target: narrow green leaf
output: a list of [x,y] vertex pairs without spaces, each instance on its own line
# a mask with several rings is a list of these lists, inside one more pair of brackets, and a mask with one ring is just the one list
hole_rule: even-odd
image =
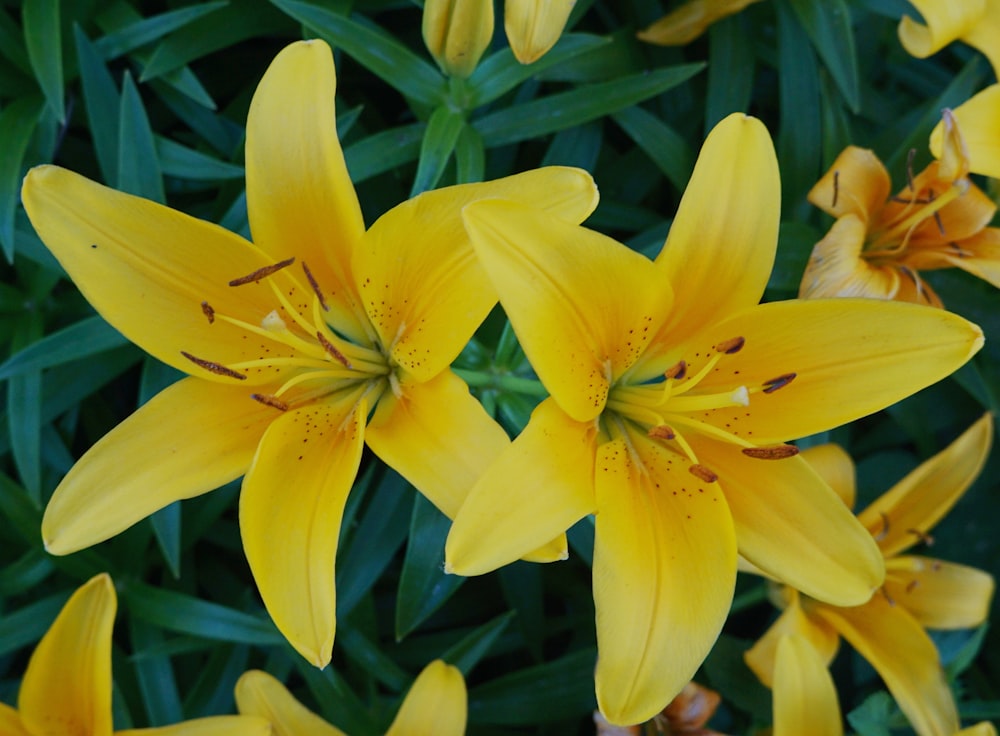
[[320,714],[329,722],[350,734],[368,734],[381,733],[371,713],[335,667],[328,667],[323,670],[317,669],[300,657],[295,658],[295,667],[306,682],[315,700],[320,706]]
[[65,122],[65,109],[63,95],[62,43],[59,0],[22,0],[22,20],[25,44],[33,72],[50,108],[60,123]]
[[154,136],[155,147],[163,174],[183,179],[201,181],[220,181],[234,179],[242,179],[244,175],[243,167],[220,160],[214,157],[160,136]]
[[748,112],[755,73],[755,38],[742,13],[713,24],[709,30],[709,41],[708,80],[705,104],[705,123],[704,132],[706,136],[718,122],[732,112]]
[[41,505],[41,394],[42,388],[41,375],[38,371],[34,371],[9,378],[7,389],[8,432],[10,437],[12,454],[20,477],[25,488],[34,503]]
[[6,655],[28,645],[33,644],[39,640],[54,620],[69,597],[70,592],[63,592],[41,598],[18,610],[4,613],[0,620],[0,656]]
[[[22,593],[33,588],[47,578],[55,569],[50,556],[40,549],[31,549],[18,559],[5,565],[0,571],[0,596],[9,596]],[[13,540],[5,539],[5,543],[9,544]]]
[[466,126],[464,115],[443,104],[433,112],[428,122],[421,145],[417,171],[410,194],[411,198],[423,192],[434,188],[440,179],[454,150],[460,134]]
[[74,25],[74,34],[88,126],[104,181],[115,182],[118,177],[119,121],[121,105],[120,95],[112,77],[96,48],[79,27]]
[[595,170],[602,147],[603,139],[603,127],[599,121],[592,121],[587,123],[562,130],[554,135],[542,161],[542,166],[550,166],[554,165],[578,167],[590,171]]
[[127,340],[99,316],[94,316],[80,321],[55,333],[49,335],[15,354],[0,366],[0,380],[42,369],[48,368],[84,358],[128,344]]
[[416,123],[377,133],[349,146],[344,150],[345,160],[353,182],[358,183],[418,158],[425,128],[424,124]]
[[684,191],[693,170],[696,157],[695,151],[691,147],[675,130],[652,113],[638,106],[633,106],[615,113],[612,118],[648,156],[651,160],[669,180],[678,192]]
[[0,113],[0,131],[3,131],[3,142],[0,146],[0,245],[7,261],[12,263],[15,246],[15,232],[14,227],[16,210],[20,200],[20,186],[24,157],[42,109],[42,101],[32,96],[19,99],[4,107]]
[[150,124],[137,89],[130,74],[126,72],[123,84],[120,112],[119,127],[118,174],[116,188],[123,191],[161,203],[165,202],[162,174]]
[[340,13],[308,3],[295,0],[270,0],[273,4],[292,17],[314,30],[324,39],[350,56],[405,96],[427,107],[436,107],[445,101],[447,93],[446,80],[436,68],[412,52],[391,35],[374,26],[364,25]]
[[370,673],[380,683],[397,692],[401,692],[409,685],[412,678],[388,656],[373,642],[362,634],[356,627],[348,626],[340,626],[337,632],[337,645],[342,648],[347,657],[353,661],[365,671]]
[[891,726],[896,708],[890,695],[886,692],[880,691],[870,696],[858,707],[846,715],[849,723],[857,732],[859,736],[891,736]]
[[[133,657],[132,661],[147,718],[150,726],[164,726],[184,720],[184,713],[169,656],[151,654],[146,656]],[[163,636],[159,629],[133,616],[130,620],[130,628],[132,651],[138,654],[149,648],[155,648],[163,644]]]
[[456,667],[467,677],[471,671],[488,652],[514,616],[515,612],[506,612],[474,630],[442,654],[441,658]]
[[544,592],[542,581],[542,565],[519,561],[498,570],[504,598],[508,608],[516,613],[516,623],[527,646],[527,650],[535,660],[541,662],[544,658],[542,649],[545,636]]
[[33,74],[31,63],[25,45],[22,28],[4,11],[0,11],[0,56],[9,60],[16,69],[31,78]]
[[403,563],[396,597],[395,628],[396,640],[402,640],[438,609],[460,586],[466,579],[460,576],[445,574],[443,569],[445,540],[451,524],[450,520],[421,495],[417,493],[411,516],[408,543]]
[[455,149],[456,173],[456,183],[471,183],[483,181],[485,174],[485,150],[481,136],[470,126],[464,125],[458,138]]
[[812,0],[788,0],[802,25],[852,111],[856,114],[860,111],[860,100],[857,58],[849,7],[844,0],[826,0],[819,2]]
[[215,114],[211,108],[197,102],[189,95],[182,92],[164,81],[156,80],[149,85],[162,102],[200,137],[227,158],[240,151],[245,131],[242,127],[223,116]]
[[473,121],[473,126],[482,135],[487,148],[503,145],[541,136],[608,115],[662,93],[686,81],[704,68],[704,64],[686,64],[642,73],[612,81],[589,85],[504,109]]
[[137,21],[106,35],[95,43],[96,47],[104,59],[109,61],[137,48],[155,41],[201,17],[228,5],[228,0],[222,0],[218,2],[207,2],[167,12]]

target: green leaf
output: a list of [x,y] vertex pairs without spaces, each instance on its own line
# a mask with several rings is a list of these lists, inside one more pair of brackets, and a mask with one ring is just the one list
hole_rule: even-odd
[[418,158],[426,125],[419,123],[409,125],[391,129],[372,135],[345,148],[344,153],[346,163],[352,180],[355,184],[414,160]]
[[705,104],[705,122],[704,131],[706,136],[718,122],[733,112],[745,112],[749,109],[755,73],[754,35],[742,15],[738,14],[714,24],[709,29],[708,81]]
[[158,135],[154,139],[157,157],[162,168],[163,174],[183,179],[201,181],[220,181],[244,178],[244,168],[221,160]]
[[396,640],[402,640],[430,616],[458,589],[465,579],[461,576],[445,574],[443,569],[445,541],[451,524],[450,520],[421,495],[417,494],[412,510],[407,550],[404,558],[396,597],[395,628]]
[[0,113],[0,131],[3,131],[3,142],[0,146],[0,245],[7,261],[12,263],[15,245],[14,227],[16,210],[20,200],[20,186],[25,154],[42,110],[42,102],[34,96],[19,99],[4,107]]
[[113,79],[98,51],[78,26],[73,26],[84,101],[89,128],[98,162],[105,182],[115,182],[118,177],[119,122],[121,105],[121,98]]
[[41,396],[42,386],[41,375],[37,370],[12,377],[8,380],[7,393],[8,429],[13,457],[20,477],[25,488],[34,503],[41,505]]
[[446,101],[447,82],[436,68],[412,52],[391,35],[374,26],[364,25],[332,10],[296,0],[271,0],[271,2],[290,16],[314,30],[332,45],[341,50],[405,96],[427,107],[436,107]]
[[37,599],[23,608],[12,612],[5,612],[0,619],[0,656],[6,655],[39,640],[54,620],[69,597],[70,592],[64,592]]
[[857,731],[858,736],[891,736],[891,725],[896,708],[890,695],[886,692],[880,691],[866,698],[862,705],[847,714],[848,723]]
[[446,105],[443,105],[434,110],[428,122],[421,145],[417,171],[410,194],[411,198],[435,187],[443,174],[461,133],[466,126],[464,115]]
[[126,72],[123,84],[119,124],[118,172],[116,188],[163,204],[165,200],[162,176],[151,127],[140,97],[130,74]]
[[25,44],[33,72],[50,108],[60,123],[66,120],[63,92],[62,42],[59,0],[22,0],[22,20]]
[[[0,596],[9,596],[29,590],[43,581],[53,572],[55,568],[50,556],[41,549],[31,549],[18,559],[5,565],[0,571]],[[12,540],[4,539],[8,544]]]
[[560,131],[554,135],[542,161],[542,166],[570,166],[592,171],[596,168],[599,156],[603,146],[603,127],[600,121],[593,121]]
[[530,654],[537,661],[543,661],[543,644],[545,637],[545,629],[544,594],[542,578],[542,567],[537,564],[519,561],[498,570],[505,602],[509,609],[517,613],[516,622]]
[[456,182],[460,184],[479,182],[483,181],[485,174],[485,150],[481,136],[471,126],[465,125],[462,129],[457,141],[455,149],[456,173]]
[[127,340],[99,316],[94,316],[80,321],[55,333],[49,335],[15,354],[0,366],[0,380],[82,359],[128,344]]
[[377,726],[372,715],[336,668],[328,667],[323,670],[318,670],[300,657],[296,657],[295,666],[307,684],[315,700],[320,706],[320,714],[329,722],[351,734],[372,734],[377,732]]
[[184,715],[180,697],[169,657],[162,654],[149,654],[141,656],[145,650],[161,646],[163,641],[162,631],[132,616],[130,620],[130,628],[132,651],[139,656],[133,656],[132,661],[145,710],[150,726],[164,726],[184,720]]
[[576,89],[503,109],[473,121],[473,126],[482,136],[487,148],[498,146],[538,137],[608,115],[664,92],[686,81],[703,69],[705,64],[685,64],[632,75],[614,81],[582,86]]
[[487,654],[516,613],[510,611],[500,615],[483,625],[477,628],[443,653],[441,658],[458,668],[466,677],[481,659]]
[[693,171],[696,154],[689,144],[672,128],[655,115],[640,107],[633,106],[615,113],[612,118],[648,156],[679,192],[683,192]]
[[206,2],[182,8],[139,20],[104,36],[96,42],[96,48],[105,60],[109,61],[137,48],[155,41],[201,17],[228,5],[228,0],[222,0],[218,2]]
[[[788,0],[802,25],[852,111],[856,114],[860,111],[860,100],[857,57],[849,8],[844,0],[826,0],[819,2],[812,0]],[[787,67],[782,66],[782,72],[787,71]]]
[[374,643],[366,637],[354,626],[340,626],[337,633],[337,645],[342,648],[345,654],[365,671],[369,673],[379,682],[394,691],[401,692],[409,685],[412,678],[389,657]]

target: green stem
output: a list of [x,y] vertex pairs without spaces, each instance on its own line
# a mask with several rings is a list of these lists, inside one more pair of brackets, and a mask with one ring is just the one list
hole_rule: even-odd
[[503,392],[520,394],[544,398],[548,396],[548,392],[538,380],[518,377],[511,375],[506,375],[472,370],[454,369],[455,373],[464,380],[469,386],[474,387],[498,390]]
[[736,596],[731,604],[730,615],[751,607],[768,599],[767,584],[760,584]]

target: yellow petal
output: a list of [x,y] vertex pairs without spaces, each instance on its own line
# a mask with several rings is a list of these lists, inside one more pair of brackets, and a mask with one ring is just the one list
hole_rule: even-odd
[[815,611],[841,634],[877,671],[913,727],[921,736],[953,734],[959,727],[955,704],[940,665],[936,648],[919,623],[901,605],[894,605],[880,592],[864,605],[852,608],[836,608],[817,604]]
[[842,736],[843,730],[837,695],[832,679],[822,658],[807,639],[797,636],[783,636],[778,644],[773,699],[774,719],[773,736],[800,736],[807,733],[811,736]]
[[450,76],[465,78],[473,72],[482,54],[489,46],[494,30],[493,0],[426,0],[422,20],[422,32],[425,44],[441,69]]
[[270,724],[266,719],[246,716],[215,716],[191,720],[169,726],[152,728],[128,729],[115,732],[115,736],[270,736],[273,732]]
[[984,721],[971,727],[966,728],[956,733],[956,736],[997,736],[996,728],[988,722]]
[[258,670],[252,670],[243,674],[237,682],[235,689],[235,698],[238,710],[241,714],[261,717],[267,720],[273,728],[275,736],[347,736],[342,731],[327,723],[300,703],[277,679],[265,672]]
[[496,293],[471,247],[461,218],[462,207],[481,198],[502,198],[549,212],[551,216],[577,223],[588,216],[597,203],[597,190],[590,175],[579,169],[564,167],[546,167],[490,182],[460,185],[425,193],[390,210],[377,221],[363,239],[355,255],[354,269],[367,313],[382,342],[395,361],[422,382],[431,379],[454,361],[496,302]]
[[[997,122],[1000,118],[1000,84],[994,84],[978,93],[952,111],[961,128],[964,140],[968,150],[970,170],[976,173],[1000,179],[1000,138],[996,134]],[[930,148],[935,157],[941,158],[943,146],[943,124],[939,123],[932,132],[930,140]]]
[[368,445],[386,464],[398,471],[448,517],[454,519],[471,488],[489,465],[511,444],[507,435],[469,392],[465,383],[450,371],[445,371],[431,381],[422,384],[407,378],[400,382],[400,396],[387,392],[380,400],[366,430],[365,438]]
[[836,218],[851,214],[857,216],[864,224],[872,221],[889,198],[891,191],[891,180],[885,167],[872,150],[849,146],[842,151],[826,173],[808,193],[808,201]]
[[996,41],[1000,34],[1000,2],[996,0],[986,0],[983,14],[976,19],[962,36],[962,41],[974,47],[988,58],[996,75],[1000,75],[1000,49]]
[[671,292],[668,284],[651,261],[623,245],[596,232],[565,223],[535,209],[504,201],[481,201],[468,206],[463,213],[479,259],[492,280],[524,350],[540,378],[562,409],[578,422],[593,420],[604,408],[610,384],[637,361],[669,308]]
[[985,572],[971,567],[918,556],[900,556],[887,560],[885,590],[889,597],[915,617],[925,628],[952,629],[977,627],[986,620],[995,586],[992,576]]
[[190,377],[168,387],[105,436],[76,463],[54,492],[42,520],[42,536],[49,553],[64,555],[107,539],[172,502],[205,493],[239,477],[247,470],[261,436],[278,412],[251,400],[248,390],[229,388]]
[[[94,308],[123,335],[165,363],[203,378],[233,385],[235,379],[196,368],[181,350],[212,362],[227,364],[259,358],[262,350],[259,339],[245,340],[246,331],[216,318],[210,325],[202,302],[218,313],[256,324],[276,306],[271,289],[265,282],[229,287],[229,282],[275,262],[268,256],[238,236],[219,227],[155,203],[110,189],[69,171],[52,166],[40,166],[28,172],[22,191],[24,205],[38,234]],[[273,371],[253,374],[240,385],[254,385],[273,378]],[[296,288],[289,278],[289,289]]]
[[111,694],[112,688],[111,654],[113,625],[117,604],[113,582],[105,572],[94,577],[74,592],[33,652],[22,681],[18,697],[18,708],[24,728],[32,734],[55,734],[78,733],[90,736],[110,736],[112,732]]
[[953,181],[966,178],[969,173],[968,149],[960,130],[958,123],[950,109],[945,108],[942,112],[943,138],[942,153],[940,161],[940,172],[942,179]]
[[521,64],[530,64],[540,58],[555,45],[562,33],[576,0],[505,0],[505,32],[514,55]]
[[353,394],[337,402],[308,406],[285,413],[268,428],[244,480],[240,501],[240,528],[246,556],[265,605],[277,627],[299,653],[317,667],[324,667],[330,661],[336,625],[335,610],[334,565],[344,505],[356,475],[363,447],[364,423],[367,412],[366,402]]
[[456,516],[446,544],[446,572],[464,575],[483,574],[514,561],[548,542],[595,509],[593,490],[596,429],[593,423],[578,423],[562,412],[552,399],[547,399],[536,408],[526,428],[486,471],[473,488]]
[[744,661],[762,683],[769,687],[774,687],[776,655],[780,641],[791,636],[807,641],[812,649],[819,654],[825,668],[832,661],[839,647],[839,634],[822,620],[807,615],[800,604],[797,591],[788,588],[791,600],[788,606],[758,641],[744,653]]
[[983,230],[974,236],[957,244],[959,251],[943,251],[940,256],[948,265],[962,269],[1000,288],[1000,228],[990,228]]
[[831,443],[814,446],[803,451],[799,454],[837,494],[849,509],[853,508],[856,496],[856,485],[855,466],[849,454],[841,446]]
[[993,416],[988,412],[946,448],[920,465],[858,515],[858,519],[875,537],[884,554],[888,557],[903,551],[921,540],[961,497],[979,474],[989,454],[993,431]]
[[[744,336],[746,345],[723,366],[740,371],[736,380],[731,370],[716,370],[699,384],[699,391],[732,389],[737,379],[752,392],[749,407],[714,410],[706,419],[717,427],[726,427],[758,444],[771,444],[814,434],[856,419],[890,405],[954,372],[983,346],[982,330],[960,317],[938,309],[903,303],[853,299],[772,302],[745,310],[703,332],[698,342],[682,346],[678,358],[689,357],[689,371],[695,370],[692,356],[735,336]],[[794,373],[794,379],[769,393],[758,392],[761,387]]]
[[600,446],[595,470],[597,503],[593,577],[599,659],[595,675],[598,704],[606,719],[617,726],[648,721],[681,691],[710,651],[726,618],[734,589],[736,568],[736,542],[730,515],[718,485],[705,483],[690,475],[671,453],[641,435],[630,434],[631,448],[622,438]]
[[810,596],[840,605],[856,605],[867,600],[883,579],[884,569],[881,553],[870,536],[840,499],[804,460],[796,456],[779,460],[762,460],[745,456],[737,446],[705,440],[692,444],[700,462],[716,473],[734,518],[740,554],[768,574]]
[[760,300],[773,266],[776,250],[780,208],[780,185],[777,161],[769,133],[758,119],[734,113],[716,125],[704,144],[657,263],[674,289],[674,307],[662,333],[669,342],[677,326],[690,333],[730,312],[757,304]]
[[715,22],[738,12],[748,5],[759,0],[690,0],[635,35],[641,40],[662,46],[679,46],[686,45],[700,36]]
[[806,299],[837,297],[862,297],[870,299],[897,299],[901,286],[900,270],[884,265],[875,265],[861,257],[866,233],[866,224],[855,215],[849,214],[839,218],[822,240],[815,244],[800,282],[799,297]]
[[294,256],[307,263],[323,292],[338,330],[356,340],[364,337],[363,320],[351,271],[351,256],[365,229],[359,203],[348,173],[336,131],[335,97],[336,77],[331,51],[324,41],[316,40],[292,43],[274,58],[257,88],[248,115],[246,138],[246,182],[248,213],[254,242],[276,262]]
[[23,726],[21,719],[16,710],[5,704],[0,701],[0,733],[4,736],[32,736]]
[[986,4],[985,0],[966,0],[960,3],[950,2],[943,0],[910,0],[911,4],[919,11],[925,23],[920,23],[909,15],[903,15],[898,28],[898,34],[903,47],[912,55],[918,58],[925,58],[937,52],[946,45],[963,37],[981,20]]
[[386,736],[462,736],[465,732],[467,717],[467,695],[464,679],[458,669],[440,660],[435,660],[425,667],[410,689]]

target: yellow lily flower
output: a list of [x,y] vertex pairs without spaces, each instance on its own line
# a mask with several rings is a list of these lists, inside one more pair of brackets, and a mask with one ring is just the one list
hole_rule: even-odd
[[[366,444],[446,514],[453,517],[479,472],[509,444],[508,437],[449,368],[497,298],[470,247],[459,214],[464,205],[482,196],[512,197],[578,223],[592,211],[598,195],[589,174],[575,169],[547,168],[489,183],[463,185],[429,192],[393,208],[366,231],[333,125],[335,74],[329,46],[316,41],[291,44],[271,63],[252,101],[247,128],[247,196],[253,244],[223,229],[146,200],[111,190],[52,165],[31,170],[23,187],[23,203],[39,235],[95,308],[119,331],[155,357],[191,375],[154,397],[89,451],[58,486],[43,518],[42,533],[48,551],[63,555],[109,538],[170,502],[204,493],[245,474],[240,502],[240,523],[245,552],[265,604],[280,631],[302,655],[319,667],[329,662],[335,631],[334,564],[342,513]],[[558,541],[541,558],[565,556],[565,540]]]
[[756,119],[734,114],[720,123],[707,139],[663,250],[654,262],[611,239],[511,202],[483,201],[468,205],[463,214],[473,242],[528,357],[551,396],[538,406],[524,431],[475,484],[455,520],[446,545],[446,570],[463,575],[478,575],[512,562],[589,514],[597,513],[593,576],[599,654],[596,672],[597,703],[608,721],[619,726],[648,720],[681,690],[710,650],[728,613],[735,580],[737,550],[770,573],[840,605],[862,604],[883,579],[882,558],[870,536],[786,440],[808,435],[878,410],[952,372],[981,347],[980,329],[955,315],[912,305],[859,300],[794,301],[759,305],[776,253],[780,187],[776,157],[766,129]]
[[697,39],[714,23],[741,11],[747,6],[760,0],[690,0],[636,34],[640,40],[663,46],[683,46]]
[[[779,691],[774,660],[779,642],[784,635],[802,636],[827,664],[833,659],[842,636],[876,669],[919,736],[950,736],[960,729],[956,707],[939,662],[937,650],[923,628],[950,629],[976,627],[986,619],[994,588],[992,576],[977,569],[920,556],[901,554],[919,541],[928,539],[929,531],[958,500],[980,473],[990,450],[993,428],[992,415],[986,414],[944,450],[919,466],[857,516],[885,556],[886,578],[882,591],[860,606],[842,607],[821,602],[786,585],[774,592],[785,610],[761,639],[745,654],[745,660],[761,681]],[[834,488],[850,508],[854,502],[854,469],[849,455],[837,446],[826,445],[804,451],[802,455]]]
[[474,70],[483,53],[490,44],[494,28],[493,0],[427,0],[424,5],[422,20],[422,32],[426,46],[442,70],[448,75],[461,78],[468,77]]
[[[6,736],[50,736],[64,734],[76,736],[112,736],[112,633],[117,604],[116,594],[110,577],[106,573],[95,576],[73,593],[33,652],[21,682],[16,709],[0,702],[0,732]],[[251,716],[217,716],[193,720],[165,727],[113,731],[120,736],[267,736],[272,732],[266,720]]]
[[[1000,84],[995,84],[979,92],[967,101],[953,110],[952,114],[961,128],[968,154],[969,170],[975,173],[1000,179],[1000,137],[996,134],[1000,125]],[[935,157],[941,158],[944,154],[946,136],[944,122],[938,124],[932,132],[930,140],[930,149]]]
[[[422,670],[407,695],[385,736],[462,736],[465,731],[467,716],[467,697],[464,679],[458,669],[440,660],[435,660]],[[344,732],[327,723],[300,703],[277,679],[262,671],[253,670],[245,673],[237,682],[235,693],[238,709],[241,714],[259,716],[267,719],[273,728],[275,736],[347,736]]]
[[987,57],[995,70],[1000,74],[1000,46],[996,43],[1000,35],[1000,0],[964,0],[957,2],[950,0],[908,0],[920,12],[924,22],[920,23],[908,15],[903,16],[898,27],[899,39],[908,53],[918,58],[925,58],[935,53],[950,43],[960,40],[975,48]]
[[910,176],[906,187],[896,196],[889,197],[891,183],[886,169],[872,151],[852,146],[845,149],[807,197],[811,203],[838,219],[827,234],[814,248],[800,284],[800,298],[851,296],[907,301],[941,307],[941,301],[933,289],[920,277],[918,271],[957,267],[1000,287],[1000,229],[988,226],[997,208],[990,198],[968,179],[969,158],[959,126],[948,110],[943,117],[947,140],[939,158],[918,175]]
[[564,29],[576,0],[505,0],[504,9],[504,25],[507,38],[516,59],[522,64],[529,64],[539,59],[555,45]]
[[799,635],[782,634],[778,641],[775,654],[773,691],[773,708],[774,718],[772,736],[801,736],[806,733],[815,736],[843,736],[842,720],[834,684],[824,660],[805,637]]

